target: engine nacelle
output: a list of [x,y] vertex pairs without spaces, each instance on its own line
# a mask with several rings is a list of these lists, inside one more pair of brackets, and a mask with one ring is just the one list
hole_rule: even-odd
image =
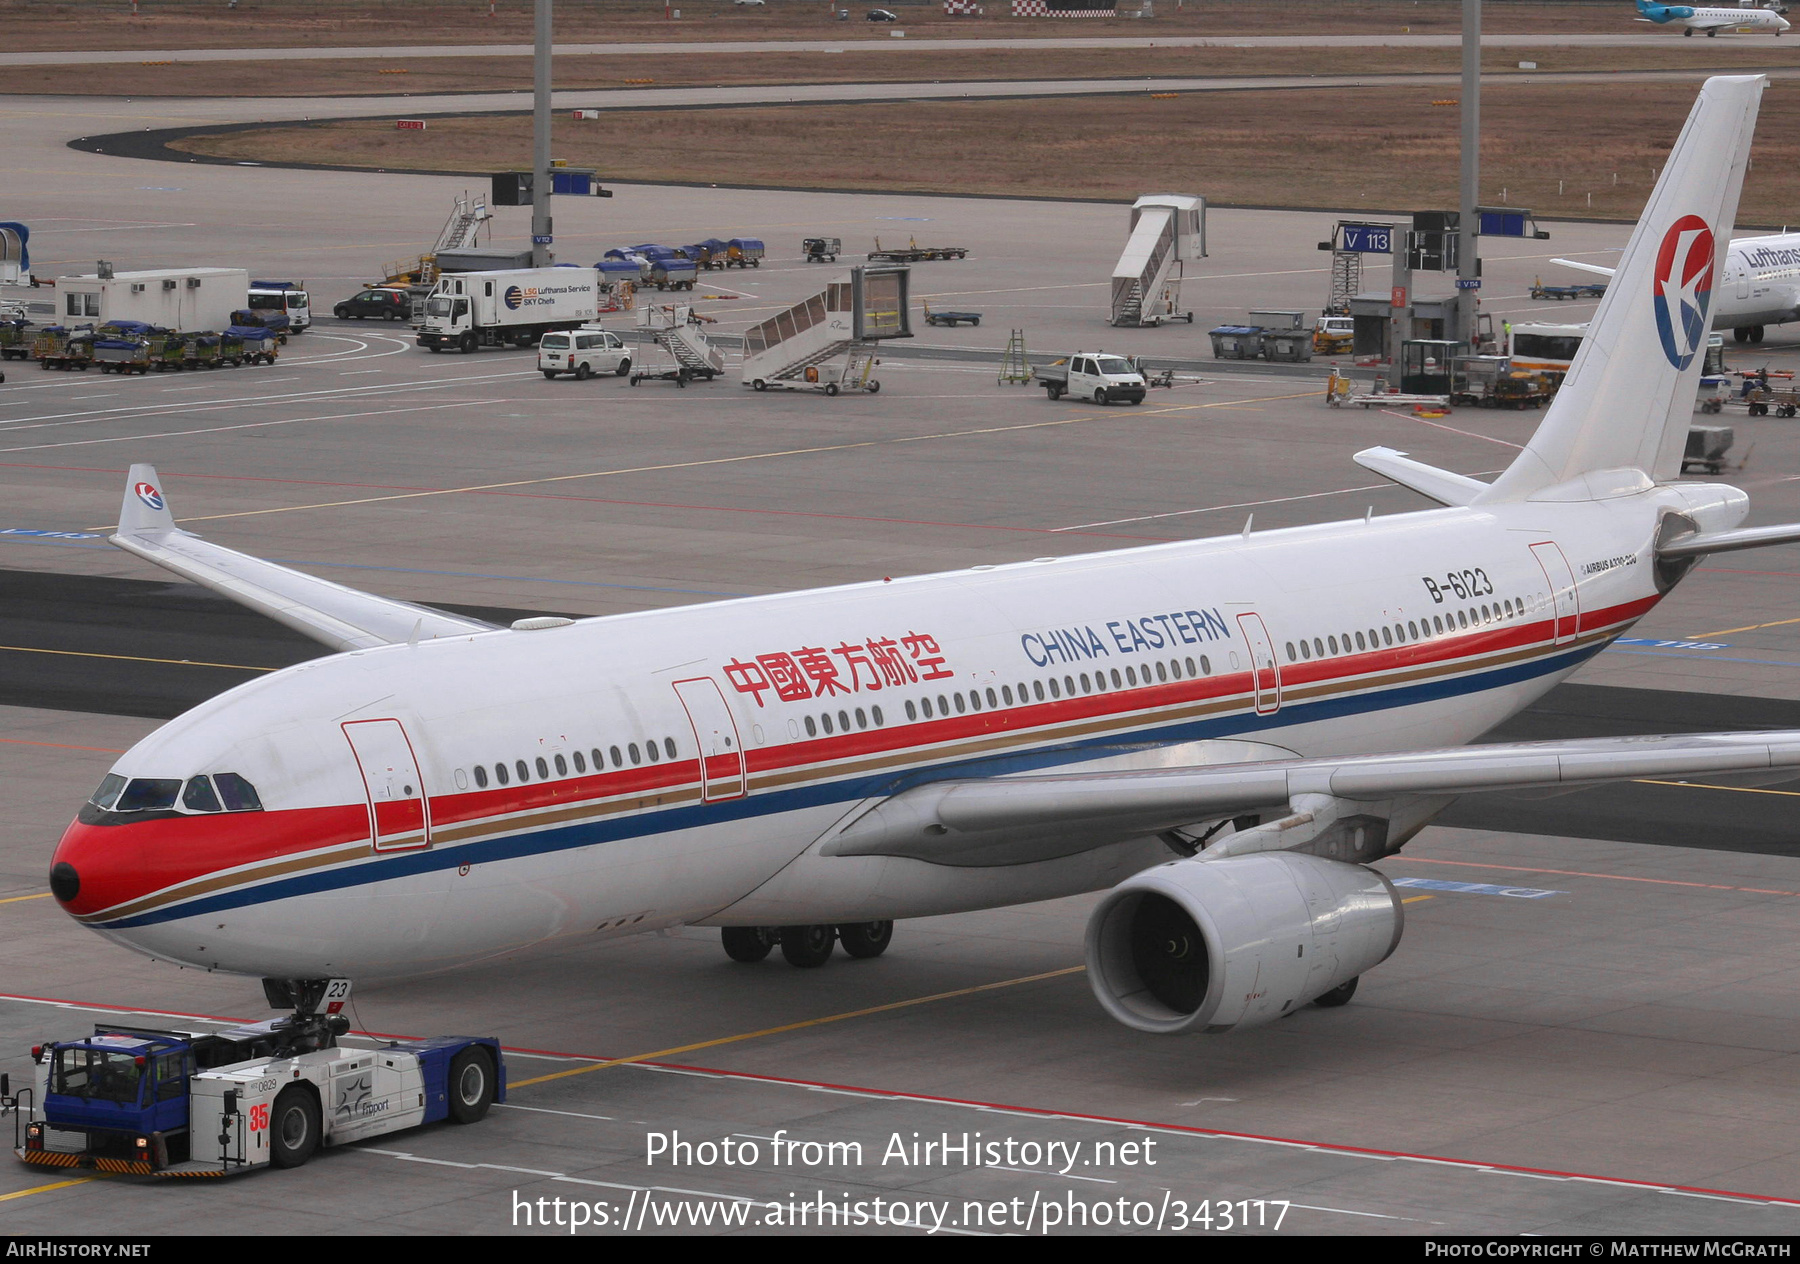
[[1140,872],[1116,887],[1092,914],[1085,939],[1089,978],[1098,1000],[1111,1015],[1132,1028],[1155,1033],[1222,1032],[1269,1022],[1353,979],[1387,958],[1399,943],[1404,925],[1401,898],[1384,875],[1365,867],[1296,852],[1270,852],[1215,860],[1183,859]]

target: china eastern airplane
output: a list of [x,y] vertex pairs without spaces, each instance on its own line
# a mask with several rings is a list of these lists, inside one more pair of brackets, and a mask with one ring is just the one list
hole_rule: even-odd
[[1800,524],[1747,529],[1744,491],[1678,477],[1719,270],[1765,80],[1752,75],[1707,81],[1562,389],[1527,447],[1489,484],[1374,447],[1355,459],[1442,508],[1210,539],[591,619],[527,618],[506,629],[356,591],[228,550],[177,527],[154,469],[132,467],[114,544],[341,650],[231,689],[162,727],[120,757],[59,843],[50,876],[66,912],[121,945],[184,966],[286,979],[414,975],[492,959],[557,937],[618,936],[678,925],[717,926],[732,957],[820,965],[836,946],[869,957],[887,947],[893,921],[1104,891],[1085,936],[1092,986],[1108,1013],[1142,1031],[1220,1031],[1268,1022],[1311,1002],[1339,1005],[1402,938],[1401,898],[1377,868],[1462,792],[1800,768],[1800,733],[1729,733],[1465,746],[1567,677],[1657,605],[1700,556],[1800,538]]
[[[1712,329],[1730,329],[1737,343],[1762,343],[1766,326],[1800,320],[1800,232],[1734,239],[1729,244],[1711,322]],[[1617,269],[1602,265],[1560,258],[1551,261],[1578,270],[1611,278]]]
[[1690,38],[1697,30],[1713,38],[1722,30],[1744,33],[1771,33],[1779,37],[1791,24],[1775,10],[1757,7],[1704,7],[1653,3],[1649,0],[1636,0],[1637,20],[1661,25],[1673,22],[1684,26],[1683,35]]

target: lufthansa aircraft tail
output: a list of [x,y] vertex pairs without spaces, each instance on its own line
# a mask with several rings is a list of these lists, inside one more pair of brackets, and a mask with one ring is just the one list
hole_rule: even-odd
[[1585,480],[1590,490],[1573,487],[1557,499],[1584,499],[1644,479],[1631,477],[1636,470],[1658,482],[1676,479],[1704,365],[1711,306],[1732,231],[1765,77],[1723,76],[1707,79],[1642,214],[1563,385],[1523,453],[1474,503],[1521,501],[1550,488]]

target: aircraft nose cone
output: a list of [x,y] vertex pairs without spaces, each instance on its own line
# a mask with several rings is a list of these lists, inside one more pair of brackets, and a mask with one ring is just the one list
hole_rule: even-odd
[[76,899],[80,891],[80,877],[73,865],[65,861],[54,864],[50,871],[49,880],[52,893],[62,904],[67,904]]

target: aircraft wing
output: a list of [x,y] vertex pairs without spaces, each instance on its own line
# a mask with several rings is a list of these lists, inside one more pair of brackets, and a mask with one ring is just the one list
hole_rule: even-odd
[[1553,258],[1550,262],[1577,270],[1607,277],[1615,276],[1616,269],[1600,265],[1563,258]]
[[494,624],[374,595],[216,545],[176,526],[154,467],[138,463],[129,470],[117,532],[109,538],[112,544],[261,613],[339,651],[495,630]]
[[820,853],[831,856],[898,856],[951,865],[1023,864],[1230,816],[1286,807],[1302,794],[1365,802],[1489,791],[1578,786],[1633,779],[1670,779],[1800,768],[1800,730],[1590,739],[1535,743],[1504,743],[1381,755],[1266,761],[1158,770],[937,781],[913,787],[874,805],[825,840]]

